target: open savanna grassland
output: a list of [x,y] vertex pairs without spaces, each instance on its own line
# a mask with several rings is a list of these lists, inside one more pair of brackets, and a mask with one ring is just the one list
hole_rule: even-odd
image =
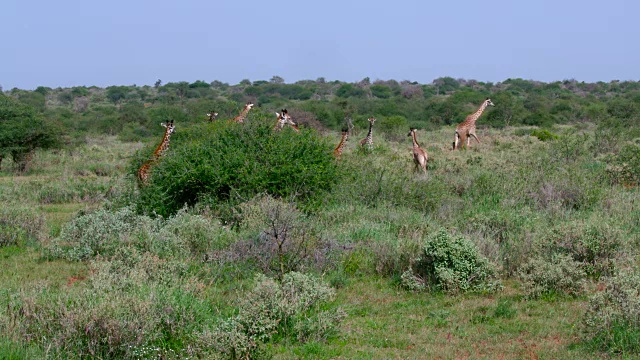
[[[599,130],[588,123],[551,128],[552,138],[530,136],[533,128],[478,129],[480,144],[472,142],[470,150],[452,151],[453,126],[434,131],[418,130],[418,141],[430,157],[426,175],[414,171],[408,130],[374,135],[374,150],[361,149],[357,142],[367,134],[365,128],[351,137],[339,163],[339,182],[308,210],[302,211],[289,201],[286,220],[301,229],[300,240],[332,248],[292,269],[315,275],[336,290],[310,286],[308,296],[318,302],[310,311],[298,313],[268,301],[263,294],[279,294],[276,285],[254,275],[262,271],[276,278],[286,256],[301,256],[296,251],[265,260],[245,243],[265,233],[253,216],[269,200],[244,199],[233,216],[198,205],[165,220],[121,210],[137,196],[130,163],[141,143],[123,143],[113,138],[91,139],[73,151],[37,152],[30,171],[19,176],[9,171],[11,163],[4,163],[0,178],[0,223],[16,235],[0,251],[0,358],[219,358],[248,357],[342,359],[585,359],[635,355],[624,348],[612,352],[588,342],[583,325],[591,296],[604,290],[604,278],[637,262],[640,221],[638,188],[618,180]],[[456,287],[428,289],[406,288],[404,273],[419,259],[425,239],[443,230],[453,238],[467,238],[494,269],[492,287],[463,292]],[[96,211],[107,226],[114,217],[116,233],[103,237],[115,244],[71,243],[82,226],[100,231],[98,220],[74,221]],[[552,252],[572,255],[581,260],[580,271],[551,259],[542,265],[534,261]],[[280,309],[289,317],[271,322],[251,312],[253,303]],[[330,131],[323,136],[336,145],[341,135]]]

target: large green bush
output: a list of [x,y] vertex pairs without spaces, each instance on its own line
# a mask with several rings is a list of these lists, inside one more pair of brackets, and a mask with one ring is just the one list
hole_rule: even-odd
[[297,133],[286,127],[283,131],[273,131],[275,116],[259,115],[242,124],[221,121],[181,130],[179,124],[166,157],[162,158],[152,171],[150,184],[140,190],[139,206],[142,211],[166,216],[174,213],[186,205],[192,206],[199,202],[215,205],[222,204],[237,204],[260,193],[266,193],[276,197],[295,197],[299,200],[306,201],[317,199],[325,190],[329,190],[336,181],[337,167],[332,156],[332,146],[311,130],[304,129]]

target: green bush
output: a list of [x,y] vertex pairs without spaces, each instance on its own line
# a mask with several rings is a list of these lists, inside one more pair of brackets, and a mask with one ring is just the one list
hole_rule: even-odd
[[582,294],[584,290],[586,274],[580,263],[574,261],[570,255],[554,254],[549,257],[537,256],[531,259],[520,268],[518,274],[523,283],[523,288],[526,294],[526,297],[534,299],[544,295],[565,294],[571,296],[576,296]]
[[529,134],[532,136],[536,137],[541,141],[546,141],[555,140],[559,138],[560,137],[550,132],[549,130],[545,129],[535,129]]
[[[152,171],[149,185],[141,189],[139,201],[140,210],[165,216],[173,214],[186,204],[190,206],[203,202],[216,206],[222,204],[235,204],[261,193],[266,193],[276,197],[288,197],[295,196],[297,200],[307,202],[319,199],[320,195],[331,189],[336,181],[337,167],[331,152],[332,146],[312,130],[306,130],[296,133],[289,129],[282,131],[273,131],[273,117],[263,116],[243,124],[225,122],[215,122],[177,131],[167,154]],[[142,162],[138,160],[134,170]]]
[[597,293],[590,297],[589,304],[582,322],[582,332],[585,342],[597,349],[625,355],[640,355],[640,271],[636,270],[632,271],[626,271],[605,280],[606,290]]
[[444,291],[448,293],[455,293],[469,291],[493,291],[500,287],[494,276],[494,269],[487,259],[481,255],[473,242],[460,236],[456,237],[441,229],[426,240],[420,255],[413,265],[410,273],[406,272],[402,275],[403,284],[410,289],[417,290],[423,287]]

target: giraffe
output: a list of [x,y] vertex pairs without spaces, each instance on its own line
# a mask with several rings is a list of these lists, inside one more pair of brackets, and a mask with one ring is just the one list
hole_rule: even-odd
[[335,158],[339,160],[348,139],[348,128],[343,128],[342,131],[342,136],[340,142],[336,147],[333,152]]
[[299,128],[296,123],[292,120],[290,114],[289,116],[288,111],[287,109],[283,109],[282,108],[281,113],[276,112],[277,118],[277,122],[275,126],[274,125],[274,130],[278,130],[282,129],[285,125],[289,125],[297,132],[299,132]]
[[[494,106],[493,102],[488,98],[480,105],[477,111],[472,114],[468,115],[465,120],[457,126],[455,132],[455,136],[453,144],[453,150],[462,148],[460,147],[465,145],[465,149],[469,147],[471,138],[472,137],[479,143],[480,143],[478,138],[475,133],[476,128],[475,125],[478,118],[480,117],[487,106]],[[466,139],[466,146],[464,143]]]
[[152,165],[162,157],[166,152],[168,148],[171,134],[175,132],[175,128],[173,120],[170,120],[167,124],[161,123],[161,126],[166,127],[162,140],[153,153],[152,158],[147,160],[140,168],[137,174],[139,180],[141,184],[145,184],[148,182],[149,174]]
[[249,111],[255,105],[251,102],[247,102],[243,109],[239,115],[232,119],[233,122],[242,123],[244,122]]
[[370,117],[369,119],[368,117],[369,124],[369,128],[368,133],[366,137],[360,141],[360,145],[363,146],[367,145],[368,149],[372,151],[373,146],[372,133],[372,129],[373,125],[376,120],[374,117]]
[[421,168],[426,175],[426,168],[428,159],[428,155],[426,151],[420,147],[417,141],[417,134],[416,136],[417,129],[413,128],[410,128],[410,131],[407,136],[412,136],[413,144],[412,152],[415,165],[415,170],[417,171],[419,167]]
[[213,111],[211,111],[206,114],[208,118],[209,121],[212,122],[216,120],[218,115],[218,113]]

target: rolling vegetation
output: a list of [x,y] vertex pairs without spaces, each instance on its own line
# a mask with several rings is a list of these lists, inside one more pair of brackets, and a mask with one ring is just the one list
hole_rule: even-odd
[[[13,89],[0,94],[0,359],[32,359],[335,358],[550,358],[557,359],[640,358],[640,192],[640,81],[586,83],[569,80],[547,83],[518,79],[489,83],[445,77],[428,84],[364,79],[355,83],[316,79],[288,84],[276,75],[268,81],[241,81],[238,85],[202,81],[133,86]],[[477,120],[477,138],[466,150],[451,150],[455,126],[490,96],[494,104]],[[158,146],[164,130],[159,123],[172,120],[176,127],[167,152],[153,165],[147,185],[138,184],[136,172]],[[415,170],[408,129],[417,128],[416,139],[429,156],[426,173]],[[302,130],[274,130],[277,112],[285,108]],[[332,157],[343,127],[351,133],[339,161]],[[243,124],[229,122],[248,101],[256,104]],[[372,149],[359,146],[374,116]],[[208,112],[218,112],[217,120],[209,121]]]

